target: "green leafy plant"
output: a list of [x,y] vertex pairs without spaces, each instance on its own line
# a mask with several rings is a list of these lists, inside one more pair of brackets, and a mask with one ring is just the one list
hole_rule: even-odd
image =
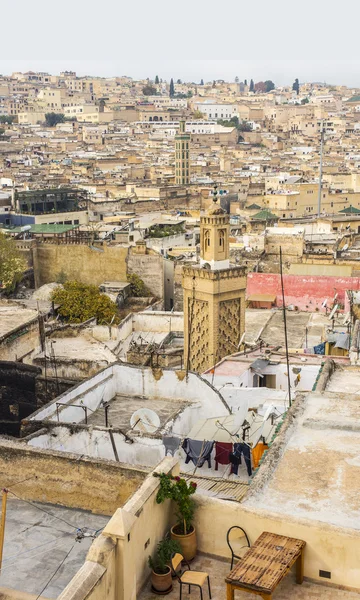
[[26,262],[17,248],[15,240],[6,236],[6,235],[0,232],[0,290],[3,290],[7,293],[12,292],[20,281],[27,267]]
[[167,573],[169,568],[170,562],[173,555],[177,553],[181,553],[181,549],[179,543],[175,540],[169,538],[165,538],[158,543],[154,557],[149,556],[148,561],[149,566],[156,574],[163,575]]
[[54,303],[59,305],[58,310],[59,315],[67,321],[71,323],[81,323],[91,318],[96,318],[99,324],[108,324],[111,322],[115,324],[119,322],[116,304],[111,301],[109,297],[99,291],[98,287],[93,285],[88,285],[75,281],[66,281],[62,288],[55,289],[52,295],[52,299]]
[[127,281],[131,284],[130,293],[131,297],[147,297],[151,296],[151,293],[143,281],[138,275],[134,273],[135,274],[127,274]]
[[186,535],[190,533],[193,527],[192,523],[194,516],[195,508],[195,504],[192,496],[195,492],[197,487],[196,483],[192,482],[188,484],[184,478],[176,477],[163,473],[154,473],[154,476],[160,478],[160,488],[156,497],[156,501],[159,505],[167,499],[173,500],[177,505],[177,509],[176,516],[177,518],[176,533],[182,535]]

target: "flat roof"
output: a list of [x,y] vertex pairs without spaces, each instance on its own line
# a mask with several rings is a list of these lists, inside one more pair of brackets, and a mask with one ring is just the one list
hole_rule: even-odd
[[[323,393],[309,393],[303,401],[303,406],[292,423],[291,428],[287,433],[278,461],[274,455],[275,469],[271,476],[261,480],[261,471],[256,490],[245,502],[247,505],[275,513],[319,521],[346,528],[360,530],[360,474],[359,395],[350,394],[346,387],[346,377],[342,392],[333,393],[327,390]],[[271,459],[271,449],[267,457]]]
[[[109,403],[108,417],[110,425],[114,428],[119,428],[127,431],[131,428],[130,419],[134,412],[142,408],[147,408],[156,412],[160,419],[160,428],[164,427],[167,422],[171,420],[189,404],[187,401],[176,400],[157,399],[140,396],[123,395],[117,394]],[[101,407],[88,416],[88,425],[105,426],[105,409]]]
[[[93,534],[108,523],[109,518],[101,515],[95,515],[89,512],[53,505],[38,503],[31,503],[13,498],[9,492],[8,496],[3,560],[0,578],[0,586],[36,595],[43,593],[41,597],[46,598],[57,598],[84,563],[87,554],[93,540],[87,536],[79,542],[75,542],[76,530],[84,527],[88,528],[88,533]],[[17,494],[21,496],[21,486],[15,489]],[[64,559],[63,564],[50,582],[50,580]],[[48,581],[50,585],[43,589]],[[66,556],[71,548],[70,555]]]
[[[75,225],[47,224],[30,224],[27,231],[34,234],[61,234],[78,228],[80,225]],[[6,232],[7,231],[11,233],[25,233],[23,227],[18,226],[14,227],[9,226],[4,228]]]
[[27,308],[12,302],[0,301],[0,338],[10,333],[10,332],[35,320],[38,316],[37,310]]

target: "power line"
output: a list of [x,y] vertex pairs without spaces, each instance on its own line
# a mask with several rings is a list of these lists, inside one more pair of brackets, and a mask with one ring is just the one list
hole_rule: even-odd
[[37,600],[41,597],[43,593],[47,588],[62,566],[74,547],[75,543],[74,543],[61,562],[45,586],[38,595],[36,599]]
[[[73,529],[78,530],[82,529],[82,528],[72,524],[67,521],[61,517],[57,516],[41,507],[38,506],[32,502],[28,500],[26,500],[20,497],[11,490],[9,488],[8,491],[10,493],[14,496],[19,500],[28,504],[51,517],[60,521],[61,521]],[[97,531],[93,528],[87,528],[92,530],[93,531]]]

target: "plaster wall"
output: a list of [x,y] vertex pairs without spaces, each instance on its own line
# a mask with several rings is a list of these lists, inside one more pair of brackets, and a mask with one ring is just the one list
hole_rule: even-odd
[[[335,293],[338,293],[338,300],[341,304],[345,303],[346,290],[360,290],[360,277],[354,277],[312,276],[288,275],[283,275],[284,283],[285,300],[287,305],[292,304],[296,306],[302,311],[309,311],[313,312],[317,307],[320,312],[326,312],[322,305],[326,297],[331,303]],[[276,295],[276,306],[282,306],[281,284],[280,275],[276,274],[258,273],[249,273],[247,279],[247,296],[254,294],[272,294]]]
[[142,313],[135,313],[132,320],[133,326],[133,331],[165,332],[182,332],[184,329],[184,320],[183,313],[151,311],[147,311]]
[[[74,430],[71,426],[60,426],[49,429],[46,429],[37,436],[29,439],[28,444],[33,447],[55,450],[80,455],[84,454],[95,459],[99,458],[110,460],[115,460],[114,453],[109,434],[107,430],[100,428],[89,428],[85,427]],[[165,457],[165,450],[161,438],[141,437],[141,439],[135,439],[133,444],[125,442],[124,435],[114,429],[113,434],[114,441],[120,462],[130,465],[140,465],[144,467],[154,467]]]
[[67,423],[78,423],[83,421],[85,417],[84,411],[75,407],[80,405],[88,407],[90,409],[95,410],[99,405],[102,399],[106,402],[113,398],[116,392],[115,384],[115,380],[112,376],[113,372],[113,367],[111,366],[100,372],[90,379],[72,388],[41,409],[35,412],[29,420],[31,422],[42,421],[46,419],[53,421],[57,421],[56,406],[56,402],[61,402],[70,406],[59,407],[59,421]]
[[360,573],[358,561],[360,550],[360,533],[355,531],[331,526],[323,523],[292,519],[281,514],[281,506],[278,514],[246,508],[243,504],[208,498],[197,493],[194,497],[198,508],[195,514],[199,550],[219,556],[229,558],[229,551],[226,541],[226,533],[230,527],[236,524],[244,527],[250,539],[251,544],[265,531],[306,540],[304,572],[306,577],[324,583],[323,579],[319,577],[319,570],[331,571],[331,584],[360,589]]

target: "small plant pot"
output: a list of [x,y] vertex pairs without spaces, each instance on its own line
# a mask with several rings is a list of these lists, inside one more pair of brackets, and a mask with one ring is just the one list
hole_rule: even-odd
[[151,576],[151,581],[152,591],[160,595],[164,595],[172,591],[172,574],[169,566],[167,573],[163,574],[158,574],[152,571]]
[[197,551],[197,546],[196,531],[194,526],[190,533],[185,535],[177,533],[177,526],[171,527],[171,538],[177,541],[181,548],[181,552],[184,557],[187,561],[191,561],[195,558]]

